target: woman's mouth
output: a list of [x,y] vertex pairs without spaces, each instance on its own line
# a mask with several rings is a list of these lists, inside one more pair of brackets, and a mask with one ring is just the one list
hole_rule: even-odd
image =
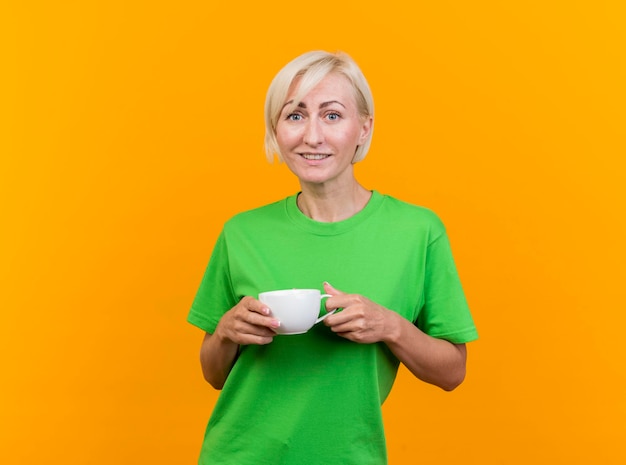
[[301,153],[300,156],[301,156],[307,160],[322,160],[329,157],[331,155],[325,154],[321,154],[305,153]]

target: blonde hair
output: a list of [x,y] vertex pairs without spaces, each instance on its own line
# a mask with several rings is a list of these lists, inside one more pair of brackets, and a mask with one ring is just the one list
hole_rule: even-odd
[[[323,51],[312,51],[299,56],[288,63],[279,71],[272,81],[268,89],[265,102],[265,150],[268,161],[273,162],[275,153],[282,162],[282,156],[280,152],[276,138],[276,127],[290,88],[296,78],[300,78],[298,92],[293,101],[292,106],[297,106],[303,98],[329,74],[333,72],[339,73],[346,77],[352,85],[359,114],[364,118],[373,118],[374,111],[372,94],[368,84],[362,72],[354,60],[343,52],[331,53]],[[357,147],[352,163],[355,163],[363,159],[369,150],[373,128],[373,122],[365,143]]]

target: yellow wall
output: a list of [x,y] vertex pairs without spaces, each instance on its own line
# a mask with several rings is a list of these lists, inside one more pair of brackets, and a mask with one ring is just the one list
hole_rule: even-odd
[[378,118],[371,153],[356,172],[366,186],[436,210],[447,224],[459,269],[482,338],[470,346],[468,379],[458,391],[445,394],[402,373],[385,408],[391,464],[435,463],[510,464],[617,464],[626,462],[626,363],[622,340],[626,317],[624,293],[625,245],[625,13],[623,1],[540,1],[412,2],[405,1],[316,3],[272,2],[266,8],[233,2],[12,1],[1,6],[0,141],[0,464],[193,464],[216,393],[202,381],[196,355],[203,334],[184,321],[221,223],[232,214],[292,194],[297,186],[284,166],[266,164],[262,150],[264,93],[273,74],[289,59],[309,49],[345,49],[362,65],[374,91]]

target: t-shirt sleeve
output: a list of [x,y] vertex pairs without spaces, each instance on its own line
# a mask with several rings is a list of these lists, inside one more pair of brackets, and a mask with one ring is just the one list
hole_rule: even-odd
[[444,229],[428,245],[425,270],[424,295],[424,303],[418,315],[416,323],[421,330],[434,337],[447,340],[453,343],[464,343],[477,339],[478,335],[464,294],[452,254],[450,244]]
[[223,230],[218,238],[202,280],[188,315],[187,321],[209,333],[213,333],[222,315],[236,304],[230,276],[227,242]]

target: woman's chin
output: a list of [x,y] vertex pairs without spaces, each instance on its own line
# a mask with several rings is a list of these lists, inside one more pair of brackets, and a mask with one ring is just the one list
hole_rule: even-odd
[[300,183],[313,184],[322,184],[328,181],[332,177],[328,171],[320,167],[308,167],[300,168],[296,169],[291,169],[292,173],[299,179]]

